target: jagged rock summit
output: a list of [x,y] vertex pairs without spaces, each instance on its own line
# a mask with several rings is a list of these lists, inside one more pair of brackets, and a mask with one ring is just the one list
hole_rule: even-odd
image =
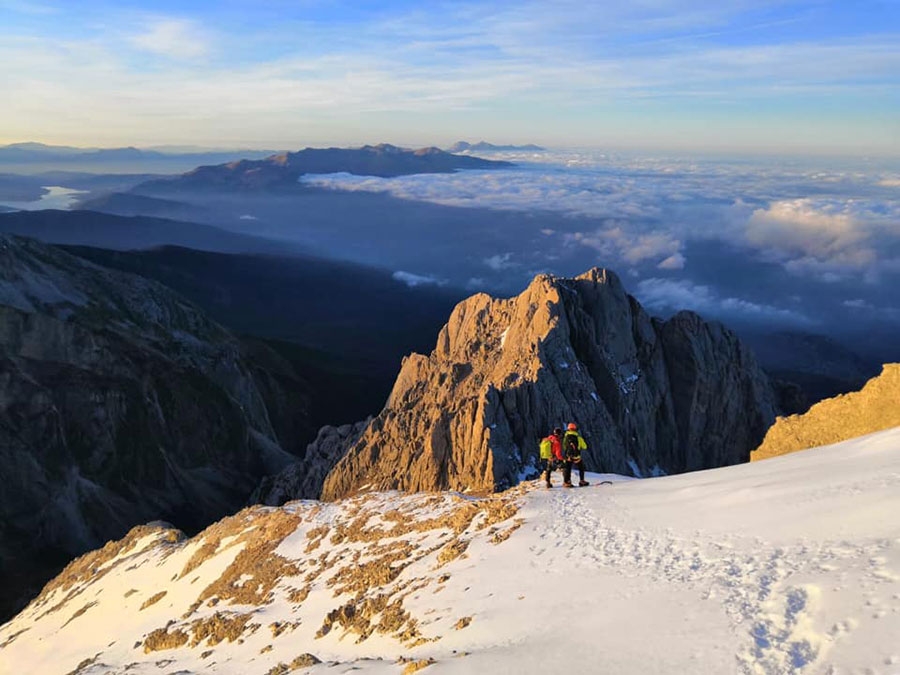
[[405,359],[388,403],[327,476],[321,498],[330,500],[368,489],[496,491],[514,484],[535,471],[537,441],[554,426],[576,421],[590,446],[585,460],[589,470],[636,474],[671,473],[745,462],[775,418],[772,388],[751,354],[728,329],[685,311],[666,321],[651,318],[611,271],[595,268],[573,280],[540,274],[519,297],[499,300],[480,293],[457,305],[429,357],[415,353]]
[[860,391],[824,400],[811,407],[805,414],[780,417],[768,431],[762,444],[750,454],[753,461],[781,455],[800,450],[828,445],[887,429],[900,426],[900,363],[884,364],[882,374],[869,380]]

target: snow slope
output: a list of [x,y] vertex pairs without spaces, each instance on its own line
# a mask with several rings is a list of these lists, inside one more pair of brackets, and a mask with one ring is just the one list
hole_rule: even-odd
[[180,540],[173,530],[145,528],[74,563],[28,609],[0,629],[0,673],[347,673],[510,673],[900,673],[900,427],[843,443],[751,464],[641,481],[609,476],[616,484],[569,490],[524,486],[498,496],[372,494],[333,504],[297,501],[279,509],[255,507],[218,523],[191,540]]

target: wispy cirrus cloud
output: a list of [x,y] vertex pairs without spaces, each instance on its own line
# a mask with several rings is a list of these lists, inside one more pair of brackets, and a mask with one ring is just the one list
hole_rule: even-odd
[[397,281],[405,284],[410,287],[414,287],[426,285],[432,285],[443,286],[447,284],[447,280],[431,275],[424,275],[407,272],[402,270],[399,270],[393,273],[392,278]]
[[[721,3],[679,0],[614,7],[571,2],[344,6],[338,12],[324,3],[227,5],[212,11],[206,6],[184,7],[178,15],[147,16],[89,1],[77,7],[45,2],[59,17],[43,26],[13,19],[0,28],[4,43],[27,38],[28,44],[4,50],[19,66],[7,75],[10,105],[0,112],[0,126],[12,133],[54,123],[50,113],[34,118],[34,106],[19,103],[36,81],[53,88],[80,129],[98,108],[109,118],[100,125],[109,135],[136,128],[159,142],[220,140],[223,134],[251,139],[262,126],[277,141],[296,135],[299,124],[312,136],[358,128],[357,114],[383,115],[366,121],[370,127],[392,131],[395,141],[418,128],[424,136],[475,128],[479,134],[528,135],[530,140],[649,143],[737,144],[776,147],[797,138],[811,148],[826,138],[834,147],[883,149],[896,97],[900,59],[890,21],[866,20],[870,32],[814,29],[803,2]],[[866,125],[843,118],[809,123],[818,101],[837,96],[868,120]],[[774,112],[761,121],[745,103],[760,100]],[[56,63],[50,68],[34,67],[49,55]],[[95,77],[97,64],[115,77]],[[167,120],[161,129],[152,123],[159,115]],[[72,60],[59,54],[83,51]],[[802,23],[804,32],[784,27]],[[148,69],[145,55],[157,57]]]
[[207,31],[196,22],[184,19],[172,18],[156,18],[148,20],[146,25],[138,32],[130,37],[130,42],[136,49],[175,59],[194,59],[208,55],[211,50],[210,38]]

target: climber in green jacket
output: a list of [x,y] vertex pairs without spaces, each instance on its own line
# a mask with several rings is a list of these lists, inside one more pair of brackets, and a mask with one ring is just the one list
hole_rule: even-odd
[[579,486],[583,487],[589,485],[585,478],[585,470],[581,452],[587,450],[587,444],[583,437],[579,434],[575,423],[569,423],[562,444],[565,463],[563,469],[564,487],[570,488],[573,487],[571,480],[571,473],[573,465],[578,468],[580,477]]

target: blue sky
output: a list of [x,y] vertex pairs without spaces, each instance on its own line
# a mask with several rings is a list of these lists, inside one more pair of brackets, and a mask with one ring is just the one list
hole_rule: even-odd
[[0,0],[0,87],[8,95],[0,111],[0,144],[28,140],[79,145],[187,145],[285,149],[324,144],[348,145],[385,141],[406,145],[447,144],[459,139],[656,150],[883,155],[900,156],[900,1],[641,0],[628,3],[540,2],[344,2],[271,0],[207,2]]

